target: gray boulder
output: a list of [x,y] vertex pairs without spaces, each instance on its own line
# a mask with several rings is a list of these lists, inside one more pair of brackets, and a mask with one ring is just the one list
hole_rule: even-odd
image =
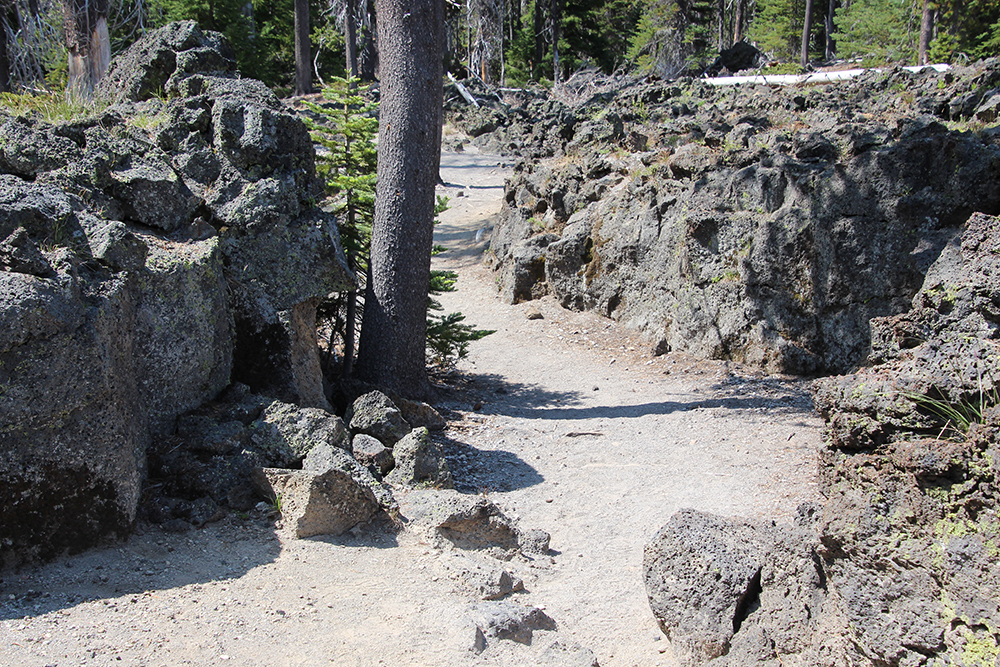
[[398,409],[407,425],[412,428],[425,427],[429,430],[434,431],[444,430],[447,422],[436,409],[427,403],[413,400],[393,394],[389,396],[391,401]]
[[353,454],[357,461],[373,472],[381,476],[385,475],[395,466],[392,451],[375,438],[364,434],[358,434],[353,437],[352,442]]
[[679,664],[686,666],[705,665],[777,664],[797,660],[802,664],[839,664],[802,661],[814,648],[818,614],[823,610],[826,598],[826,575],[815,550],[817,544],[815,530],[719,517],[694,510],[683,510],[675,514],[645,548],[643,566],[647,592],[653,613],[665,635],[669,638]]
[[218,33],[202,31],[193,20],[170,24],[141,40],[137,44],[115,59],[95,91],[95,98],[112,103],[129,101],[136,102],[165,93],[170,87],[171,79],[198,72],[217,72],[232,75],[236,74],[236,59],[231,47]]
[[350,474],[337,468],[330,468],[324,472],[263,468],[255,475],[255,484],[259,492],[270,500],[281,514],[280,532],[295,538],[304,538],[319,535],[340,535],[353,527],[374,517],[380,511],[380,506],[371,489],[355,481]]
[[82,149],[71,139],[61,134],[58,128],[54,128],[28,118],[10,116],[5,113],[0,116],[0,172],[13,174],[23,178],[33,178],[40,173],[58,169],[82,158]]
[[144,271],[136,273],[135,284],[133,359],[136,377],[154,435],[167,435],[173,430],[177,415],[187,412],[212,399],[229,384],[233,357],[233,322],[224,273],[224,258],[217,238],[199,242],[179,243],[168,241],[148,245]]
[[395,485],[414,486],[423,484],[443,488],[452,488],[453,480],[441,447],[430,438],[429,430],[423,427],[412,431],[393,446],[394,469],[386,476],[386,481]]
[[350,452],[351,448],[350,438],[342,419],[325,411],[315,408],[303,408],[275,400],[265,408],[260,418],[250,426],[250,440],[252,448],[263,456],[266,466],[289,468],[299,463],[317,446],[326,445]]
[[355,400],[345,415],[345,420],[349,423],[352,433],[362,433],[376,438],[386,446],[392,448],[401,439],[411,431],[411,426],[406,421],[397,407],[386,395],[378,391],[371,391]]
[[373,474],[345,451],[328,443],[315,446],[308,454],[303,462],[303,470],[311,472],[321,473],[334,468],[345,472],[350,475],[354,482],[369,489],[385,511],[394,514],[398,511],[398,505],[390,489],[384,484],[377,480]]

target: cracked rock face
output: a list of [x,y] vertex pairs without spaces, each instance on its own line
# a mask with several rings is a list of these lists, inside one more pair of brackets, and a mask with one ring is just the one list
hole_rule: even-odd
[[0,113],[0,321],[0,510],[0,566],[54,556],[127,534],[134,522],[150,444],[173,433],[176,417],[211,400],[234,379],[285,401],[326,409],[313,328],[316,300],[353,285],[332,217],[313,206],[319,192],[310,134],[261,82],[237,78],[231,50],[221,37],[187,22],[172,24],[147,35],[116,60],[95,95],[109,106],[95,116],[54,124]]
[[[513,303],[553,295],[565,308],[594,311],[638,329],[664,347],[705,358],[734,360],[771,372],[811,375],[847,372],[863,361],[874,338],[868,321],[906,312],[928,269],[973,213],[1000,211],[1000,151],[994,126],[973,133],[949,128],[944,123],[992,117],[997,107],[992,91],[1000,84],[1000,61],[995,59],[942,74],[910,74],[904,70],[870,73],[852,82],[807,91],[756,86],[716,88],[691,80],[626,86],[542,119],[540,103],[511,101],[511,110],[462,111],[455,119],[481,132],[481,116],[488,113],[495,130],[472,139],[479,146],[493,136],[496,147],[512,155],[557,155],[556,159],[521,163],[508,183],[503,209],[489,244],[500,295]],[[560,145],[540,144],[520,128],[526,116],[537,126],[556,124],[567,136]]]
[[812,557],[814,534],[802,529],[721,517],[693,510],[682,510],[674,515],[646,547],[644,554],[644,576],[651,608],[662,630],[670,640],[679,663],[683,665],[702,665],[731,652],[735,644],[765,632],[773,645],[767,650],[772,656],[797,653],[802,649],[800,637],[809,637],[811,615],[823,605],[824,574]]
[[651,607],[683,665],[799,664],[804,665],[874,665],[993,664],[1000,653],[1000,574],[996,568],[1000,528],[998,494],[1000,475],[1000,411],[996,386],[1000,373],[998,261],[1000,254],[1000,219],[976,213],[929,270],[909,312],[871,322],[877,334],[867,366],[853,374],[818,380],[816,404],[828,424],[828,442],[822,458],[819,480],[825,506],[807,510],[792,527],[718,517],[688,510],[676,513],[645,549],[645,575]]

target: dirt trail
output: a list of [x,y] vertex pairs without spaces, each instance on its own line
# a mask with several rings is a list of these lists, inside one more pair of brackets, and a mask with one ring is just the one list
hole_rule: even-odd
[[[642,547],[679,507],[692,507],[723,514],[788,519],[802,500],[815,500],[820,423],[801,384],[731,374],[726,364],[700,363],[678,356],[651,357],[645,345],[604,318],[562,310],[551,298],[516,306],[500,304],[480,257],[503,193],[503,158],[471,154],[444,154],[440,192],[452,198],[435,235],[449,250],[435,259],[435,267],[459,271],[457,290],[440,298],[448,311],[463,311],[471,323],[497,332],[471,346],[470,356],[459,364],[461,388],[446,392],[441,404],[453,421],[443,436],[461,493],[484,493],[529,528],[541,528],[552,535],[550,556],[504,564],[525,581],[526,591],[512,596],[520,604],[541,606],[559,624],[556,631],[537,631],[530,647],[505,640],[475,654],[468,609],[476,600],[453,575],[454,554],[436,550],[415,529],[393,534],[376,525],[339,538],[279,542],[264,511],[229,519],[201,530],[176,535],[149,529],[120,546],[79,555],[45,566],[0,574],[0,665],[531,665],[554,639],[591,648],[602,667],[675,664],[647,605],[641,577]],[[427,491],[398,492],[404,516]],[[544,319],[527,320],[528,307],[539,308]]]

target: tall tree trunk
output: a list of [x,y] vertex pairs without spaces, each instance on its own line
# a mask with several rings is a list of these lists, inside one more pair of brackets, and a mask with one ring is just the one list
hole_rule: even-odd
[[347,0],[346,4],[345,29],[346,67],[349,78],[357,78],[359,75],[358,60],[358,27],[357,23],[358,7],[358,0]]
[[733,42],[734,44],[738,43],[744,39],[744,25],[746,21],[746,4],[747,0],[735,0],[734,17],[734,31]]
[[360,79],[371,82],[376,80],[379,67],[378,52],[376,36],[377,28],[377,18],[372,0],[362,0],[365,9],[362,13],[361,36],[361,45],[359,49],[359,59]]
[[443,95],[442,78],[442,54],[444,15],[444,0],[377,0],[381,91],[376,198],[370,257],[371,277],[367,287],[357,369],[360,378],[407,396],[426,397],[431,391],[425,368],[426,322],[436,183],[439,170]]
[[918,55],[918,65],[924,65],[928,64],[928,52],[933,30],[933,16],[929,0],[923,0]]
[[809,42],[812,25],[812,16],[813,0],[806,0],[806,4],[802,37],[800,64],[803,68],[807,67],[809,60]]
[[543,8],[544,0],[535,0],[534,11],[534,22],[533,27],[535,39],[535,56],[531,66],[532,71],[531,78],[536,81],[540,78],[540,68],[545,55],[544,40],[544,10]]
[[561,80],[559,42],[561,35],[561,11],[560,0],[551,0],[551,5],[550,16],[552,27],[553,76],[553,83],[554,87],[558,87]]
[[0,20],[0,92],[11,92],[12,88],[9,51],[8,50],[7,29],[8,25],[12,27],[17,25],[17,15],[15,6],[13,2],[9,0],[4,0],[0,5],[0,13],[2,13],[2,20]]
[[295,94],[300,96],[312,93],[312,79],[310,49],[309,0],[294,0],[295,62]]
[[826,37],[825,60],[830,61],[835,58],[835,51],[836,47],[833,35],[835,29],[834,18],[836,4],[837,0],[829,0],[828,11],[826,19]]
[[110,43],[107,20],[108,12],[108,0],[64,0],[63,5],[65,38],[68,52],[68,75],[67,98],[83,101],[91,99],[94,88],[107,70],[110,60]]
[[718,15],[719,19],[718,42],[718,50],[721,51],[726,48],[726,44],[725,40],[726,34],[725,9],[726,5],[726,0],[718,0]]

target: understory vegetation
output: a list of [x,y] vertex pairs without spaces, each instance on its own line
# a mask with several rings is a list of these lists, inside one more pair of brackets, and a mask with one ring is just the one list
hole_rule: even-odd
[[[460,77],[475,77],[495,86],[555,85],[583,69],[651,72],[664,77],[703,73],[722,50],[746,40],[761,50],[771,62],[854,60],[870,65],[891,63],[958,62],[990,57],[1000,52],[1000,0],[830,0],[732,0],[727,3],[697,0],[447,0],[445,69]],[[204,29],[222,32],[231,41],[242,75],[264,81],[281,95],[292,91],[296,59],[294,0],[212,0],[111,0],[106,11],[111,55],[117,54],[148,31],[174,20],[194,20]],[[0,14],[0,91],[63,91],[68,78],[67,41],[63,28],[64,16],[73,16],[65,0],[12,0]],[[309,59],[313,78],[321,87],[352,73],[368,81],[375,80],[379,60],[374,44],[375,0],[313,0],[308,6],[311,39],[308,50],[297,56]],[[355,68],[348,63],[348,52],[356,54]]]
[[[340,237],[349,263],[360,289],[331,295],[320,304],[318,315],[328,333],[326,370],[345,378],[350,377],[364,308],[364,287],[367,283],[372,227],[374,219],[377,151],[376,138],[378,130],[377,104],[370,102],[370,87],[355,78],[335,78],[324,91],[325,104],[306,103],[317,119],[309,122],[314,141],[325,149],[318,156],[318,171],[324,179],[329,197],[327,205],[338,214]],[[494,332],[476,328],[466,323],[463,313],[443,313],[444,309],[432,296],[453,290],[458,276],[452,272],[432,271],[429,289],[427,327],[427,357],[430,364],[448,366],[466,355],[469,342],[480,339]],[[447,209],[446,198],[438,197],[435,215]],[[339,369],[333,369],[334,349],[339,349]]]

